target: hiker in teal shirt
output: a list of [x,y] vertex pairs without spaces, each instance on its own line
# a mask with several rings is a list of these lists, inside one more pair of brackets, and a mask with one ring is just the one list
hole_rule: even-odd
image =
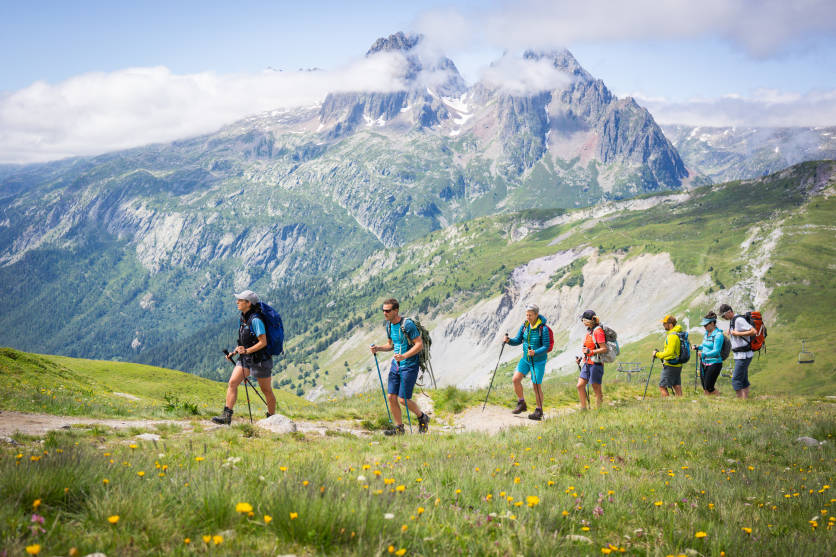
[[700,364],[700,376],[705,395],[711,396],[720,394],[715,388],[716,382],[721,372],[723,360],[721,355],[724,342],[724,338],[723,331],[716,326],[717,315],[713,312],[709,312],[703,319],[701,323],[706,332],[701,345],[693,347],[698,353]]
[[550,341],[548,330],[545,317],[539,315],[539,307],[530,303],[526,308],[526,318],[515,337],[511,339],[506,333],[504,342],[512,346],[523,345],[523,356],[518,364],[512,380],[518,400],[517,406],[511,413],[518,414],[527,409],[522,386],[522,380],[530,371],[536,399],[537,407],[528,417],[533,420],[541,420],[543,416],[543,397],[541,385],[543,379]]

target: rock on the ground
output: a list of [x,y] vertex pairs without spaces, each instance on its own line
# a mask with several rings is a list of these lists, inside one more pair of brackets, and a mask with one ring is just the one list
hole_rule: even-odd
[[296,424],[289,418],[280,414],[275,414],[272,416],[258,421],[255,425],[261,428],[280,434],[296,432],[297,428]]
[[157,441],[161,440],[161,439],[160,435],[151,433],[145,433],[137,435],[134,437],[137,439],[148,441]]
[[0,443],[4,443],[12,445],[18,445],[20,444],[10,437],[6,436],[0,436]]
[[567,535],[566,534],[565,539],[569,541],[574,541],[586,543],[591,544],[593,543],[591,539],[585,536],[579,535]]
[[805,436],[801,436],[796,439],[796,442],[802,443],[808,447],[819,446],[819,442],[815,439],[810,437]]

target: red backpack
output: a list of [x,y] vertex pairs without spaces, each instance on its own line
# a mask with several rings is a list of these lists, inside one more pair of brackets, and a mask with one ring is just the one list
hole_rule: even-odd
[[[541,322],[541,327],[545,328],[545,331],[547,331],[549,340],[549,346],[547,352],[551,352],[554,347],[554,335],[552,329],[547,325]],[[543,340],[544,336],[543,334],[540,335],[541,343],[541,347],[543,344]],[[527,321],[523,324],[527,327],[530,326]]]
[[750,323],[757,333],[754,336],[746,337],[749,343],[749,349],[752,351],[759,351],[764,347],[767,334],[767,330],[763,322],[762,315],[760,311],[753,311],[740,315],[735,315],[731,321],[730,330],[733,330],[735,321],[738,317],[742,317]]

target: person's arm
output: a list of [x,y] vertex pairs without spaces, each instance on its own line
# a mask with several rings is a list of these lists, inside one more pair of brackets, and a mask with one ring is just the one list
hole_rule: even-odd
[[676,347],[676,343],[680,341],[676,334],[666,334],[665,346],[662,352],[656,352],[656,357],[662,360],[670,359],[676,356],[677,351]]
[[608,352],[609,348],[606,343],[606,339],[604,331],[600,328],[596,328],[593,332],[593,340],[597,347],[591,350],[585,347],[584,352],[585,354],[596,355]]
[[509,338],[508,343],[511,346],[517,346],[522,344],[523,331],[525,326],[521,325],[516,336],[512,338]]
[[389,338],[386,345],[375,345],[370,347],[372,354],[376,354],[378,352],[385,352],[392,351],[394,348],[393,342],[391,338]]
[[[741,337],[746,336],[755,336],[757,333],[756,329],[744,319],[738,318],[735,322],[735,326],[734,330],[730,330],[730,335],[735,336]],[[738,331],[737,328],[739,322],[741,321],[750,327],[749,329]]]
[[703,358],[716,358],[720,356],[723,344],[723,336],[722,332],[717,329],[714,330],[718,332],[716,332],[713,338],[711,347],[703,350],[702,353]]
[[423,341],[419,332],[415,337],[411,339],[414,343],[412,347],[406,352],[402,354],[395,354],[394,359],[399,362],[414,356],[418,354],[423,348]]
[[258,318],[254,318],[252,321],[253,333],[257,334],[258,341],[256,344],[248,348],[242,346],[238,346],[235,351],[237,354],[252,354],[267,347],[266,329],[262,321]]

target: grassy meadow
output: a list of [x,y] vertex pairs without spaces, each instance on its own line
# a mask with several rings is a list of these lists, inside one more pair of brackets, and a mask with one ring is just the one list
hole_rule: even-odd
[[[376,430],[361,438],[347,435],[275,435],[240,422],[229,428],[183,432],[176,424],[149,429],[162,436],[159,441],[145,441],[103,428],[60,430],[38,439],[19,438],[21,445],[0,444],[0,550],[10,555],[85,555],[99,550],[108,555],[272,554],[405,555],[681,555],[832,555],[836,549],[834,472],[836,468],[834,398],[761,396],[744,402],[726,396],[710,399],[692,394],[689,382],[683,399],[660,400],[655,392],[642,403],[643,377],[630,383],[608,371],[604,384],[608,403],[599,411],[569,413],[530,427],[513,428],[494,435],[445,431],[438,426],[457,412],[481,404],[486,391],[465,392],[450,388],[427,392],[437,404],[431,434],[387,438]],[[335,402],[285,404],[289,414],[302,418],[386,420],[380,399],[371,393]],[[574,382],[558,378],[545,382],[547,408],[575,406]],[[512,397],[505,370],[501,370],[490,402],[505,405]],[[795,441],[802,434],[826,443],[809,448]],[[215,392],[203,402],[216,405]],[[151,405],[136,412],[158,412]]]

